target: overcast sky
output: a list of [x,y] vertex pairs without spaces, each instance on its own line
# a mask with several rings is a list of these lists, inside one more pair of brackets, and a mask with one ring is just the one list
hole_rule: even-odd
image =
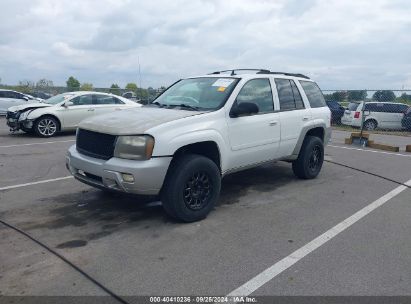
[[56,85],[64,85],[67,78],[72,75],[82,82],[91,82],[96,87],[106,87],[116,82],[123,87],[128,81],[139,84],[138,61],[140,62],[143,87],[167,85],[182,77],[207,73],[215,70],[233,68],[266,68],[277,71],[300,72],[313,77],[323,89],[350,89],[373,88],[411,89],[411,1],[407,0],[231,0],[148,0],[144,1],[118,0],[91,1],[83,0],[3,0],[1,4],[0,49],[0,76],[2,83],[15,84],[20,80],[36,81],[41,78],[52,79]]

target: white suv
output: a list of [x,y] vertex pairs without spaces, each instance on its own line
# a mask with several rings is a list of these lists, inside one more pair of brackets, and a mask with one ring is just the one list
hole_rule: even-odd
[[342,124],[349,125],[355,127],[361,127],[363,111],[364,111],[364,129],[369,130],[373,130],[377,128],[382,129],[400,130],[403,128],[401,122],[405,112],[408,110],[409,106],[405,104],[390,102],[366,102],[362,101],[360,102],[351,102],[341,119]]
[[320,172],[324,156],[324,146],[331,136],[330,121],[331,115],[317,84],[304,75],[259,70],[255,73],[241,74],[240,70],[230,70],[189,78],[178,81],[161,94],[154,102],[138,109],[104,115],[82,121],[77,131],[77,143],[69,149],[66,160],[67,167],[78,181],[98,188],[139,194],[160,195],[165,211],[174,218],[188,222],[205,218],[219,198],[222,176],[275,160],[291,161],[293,170],[298,177],[306,179],[315,178]]

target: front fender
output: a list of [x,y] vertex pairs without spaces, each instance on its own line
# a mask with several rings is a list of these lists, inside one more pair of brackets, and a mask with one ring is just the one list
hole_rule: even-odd
[[226,152],[227,143],[225,143],[223,136],[219,132],[215,130],[194,130],[174,137],[168,141],[167,145],[163,145],[160,148],[156,149],[156,156],[169,156],[173,155],[179,149],[185,146],[197,143],[210,141],[216,144],[220,154],[221,168],[223,172],[225,169],[227,150]]

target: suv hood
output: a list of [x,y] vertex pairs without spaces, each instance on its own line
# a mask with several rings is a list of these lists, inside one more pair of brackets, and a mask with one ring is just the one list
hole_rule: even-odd
[[101,115],[83,120],[79,125],[79,128],[106,134],[119,135],[144,134],[149,129],[168,122],[204,113],[199,111],[181,110],[159,108],[143,107],[141,108],[137,108],[127,109],[108,114]]
[[41,103],[33,102],[31,103],[26,103],[21,105],[13,106],[8,109],[8,111],[15,112],[24,110],[29,109],[33,109],[47,107],[53,106],[52,105],[44,103]]

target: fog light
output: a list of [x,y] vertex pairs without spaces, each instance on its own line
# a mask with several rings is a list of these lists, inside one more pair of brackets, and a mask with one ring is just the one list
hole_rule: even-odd
[[132,183],[134,182],[134,178],[133,175],[124,173],[120,174],[122,175],[122,179],[126,182]]

